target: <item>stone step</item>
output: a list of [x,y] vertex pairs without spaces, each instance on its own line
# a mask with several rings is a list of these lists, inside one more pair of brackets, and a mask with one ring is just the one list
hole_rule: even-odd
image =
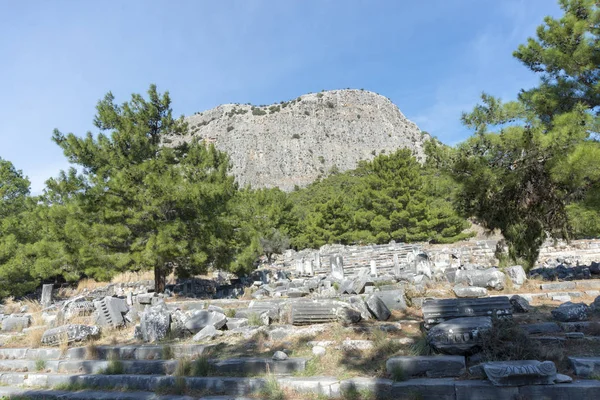
[[[309,398],[316,396],[327,398],[337,398],[353,393],[367,393],[378,399],[413,399],[417,398],[425,400],[512,399],[516,398],[541,399],[593,399],[600,398],[600,380],[576,380],[571,383],[548,385],[527,385],[515,387],[499,387],[486,380],[457,380],[450,378],[424,378],[395,382],[388,379],[361,377],[342,380],[332,377],[316,376],[318,377],[286,377],[260,378],[214,377],[201,378],[189,377],[182,378],[186,388],[191,391],[211,394],[200,398],[206,400],[243,399],[237,396],[253,396],[260,395],[260,391],[268,385],[270,379],[275,379],[280,388],[304,394]],[[0,383],[9,387],[0,387],[0,394],[23,395],[27,398],[40,399],[64,398],[73,400],[94,398],[99,399],[162,399],[158,396],[150,397],[143,392],[154,392],[163,393],[176,385],[176,377],[152,375],[143,376],[127,375],[69,375],[0,373]],[[87,387],[100,388],[74,392],[58,391],[56,397],[51,391],[41,390],[40,386],[48,388],[69,384],[81,388]],[[165,398],[176,400],[189,399],[181,396],[170,396]],[[36,389],[14,388],[19,385]],[[125,392],[107,392],[111,390],[128,390]]]
[[398,374],[404,379],[412,377],[424,377],[435,378],[458,377],[466,372],[465,357],[461,356],[404,356],[402,357],[393,357],[388,359],[386,363],[387,372],[392,376]]
[[114,346],[98,346],[76,347],[68,349],[63,355],[61,349],[51,348],[40,348],[36,349],[18,348],[0,348],[0,360],[5,359],[54,360],[64,359],[69,360],[81,360],[90,358],[104,360],[116,358],[126,360],[157,360],[166,358],[196,357],[205,353],[216,345],[201,344],[167,345],[136,345]]
[[22,398],[36,400],[87,400],[91,399],[120,400],[192,400],[196,399],[201,400],[252,400],[252,398],[233,395],[215,396],[202,396],[202,397],[179,395],[159,395],[152,392],[132,391],[119,392],[115,391],[87,390],[74,391],[56,390],[36,390],[13,387],[0,387],[0,398]]
[[[233,358],[223,360],[213,359],[208,361],[212,369],[212,374],[219,375],[259,375],[267,373],[278,375],[291,374],[304,371],[307,359],[301,358],[291,358],[284,360],[274,360],[270,358]],[[58,361],[52,360],[42,362],[31,360],[0,360],[0,371],[32,372],[37,371],[57,373],[69,373],[102,374],[109,368],[115,365],[114,362],[103,360],[62,360]],[[181,360],[117,360],[123,374],[136,375],[174,374]]]

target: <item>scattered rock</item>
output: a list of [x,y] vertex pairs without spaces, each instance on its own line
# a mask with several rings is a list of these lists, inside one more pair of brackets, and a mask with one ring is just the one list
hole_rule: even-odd
[[156,342],[165,339],[170,331],[171,323],[171,316],[169,311],[164,304],[160,304],[154,307],[146,306],[145,312],[141,313],[140,322],[140,328],[142,339],[146,342]]
[[323,356],[326,354],[326,350],[324,347],[320,346],[313,346],[312,351],[313,354],[318,357]]
[[41,340],[43,344],[51,346],[57,346],[66,341],[67,343],[78,342],[99,336],[100,332],[100,328],[97,326],[93,326],[74,324],[68,324],[70,325],[65,325],[55,328],[49,329],[44,332]]
[[219,329],[225,325],[226,321],[226,316],[221,313],[213,311],[202,310],[198,310],[186,321],[184,325],[186,329],[192,333],[197,333],[204,328],[209,325],[214,327],[215,329]]
[[453,289],[456,296],[460,298],[474,298],[483,297],[487,296],[487,289],[482,287],[457,285]]
[[387,321],[391,315],[390,311],[383,301],[377,296],[374,294],[367,299],[366,304],[369,310],[375,318],[381,321]]
[[495,268],[490,268],[483,270],[457,270],[455,276],[455,283],[464,283],[469,285],[498,290],[502,290],[505,286],[505,274]]
[[288,359],[289,357],[285,352],[281,351],[276,351],[273,356],[272,359],[278,361],[283,361]]
[[589,319],[590,309],[586,304],[582,303],[574,303],[568,302],[561,305],[555,309],[551,311],[553,318],[561,322],[566,322],[585,321]]
[[510,303],[512,307],[513,313],[526,313],[530,311],[530,305],[528,301],[523,297],[518,295],[513,295],[510,299]]
[[469,355],[474,353],[480,348],[480,333],[486,330],[491,329],[492,325],[491,317],[463,317],[449,320],[434,326],[427,332],[427,341],[433,348],[443,353],[453,355]]
[[347,324],[357,323],[362,319],[360,311],[354,309],[348,306],[342,306],[337,308],[336,314],[340,322]]
[[192,337],[194,341],[211,340],[216,337],[219,333],[221,331],[219,331],[212,325],[207,325]]

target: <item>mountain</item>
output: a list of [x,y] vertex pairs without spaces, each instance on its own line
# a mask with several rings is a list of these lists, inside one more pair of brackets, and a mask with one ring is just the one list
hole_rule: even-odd
[[267,106],[227,104],[187,117],[189,135],[172,139],[172,143],[197,137],[213,143],[218,149],[229,153],[233,166],[233,174],[242,186],[250,184],[254,187],[278,187],[289,192],[296,186],[303,187],[333,170],[344,171],[355,168],[360,160],[370,160],[380,153],[390,153],[400,148],[410,148],[419,160],[424,160],[423,144],[429,137],[403,115],[395,104],[385,97],[369,91],[348,89],[327,91],[303,95],[293,100]]

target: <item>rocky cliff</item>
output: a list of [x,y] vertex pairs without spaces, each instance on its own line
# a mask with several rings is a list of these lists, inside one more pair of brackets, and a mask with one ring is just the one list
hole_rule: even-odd
[[287,191],[292,190],[295,185],[302,187],[335,169],[343,171],[355,168],[360,160],[369,160],[382,153],[390,153],[400,148],[410,148],[419,159],[424,159],[423,142],[428,139],[413,122],[409,121],[389,99],[369,91],[359,90],[334,90],[325,92],[304,95],[290,101],[268,106],[255,107],[250,105],[228,104],[187,117],[190,135],[173,140],[188,140],[194,136],[215,143],[217,148],[228,153],[233,163],[233,172],[241,186],[250,184],[254,187],[278,187]]

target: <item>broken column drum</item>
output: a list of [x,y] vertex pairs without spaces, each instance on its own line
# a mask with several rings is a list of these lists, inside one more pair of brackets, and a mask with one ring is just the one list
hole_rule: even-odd
[[336,315],[337,307],[332,303],[320,303],[308,301],[298,301],[291,304],[291,320],[293,325],[306,325],[331,322],[337,320],[337,313]]
[[425,327],[428,328],[439,323],[456,318],[465,317],[480,317],[487,316],[491,317],[512,318],[512,308],[508,296],[497,296],[499,297],[483,298],[440,299],[425,299],[422,309]]

